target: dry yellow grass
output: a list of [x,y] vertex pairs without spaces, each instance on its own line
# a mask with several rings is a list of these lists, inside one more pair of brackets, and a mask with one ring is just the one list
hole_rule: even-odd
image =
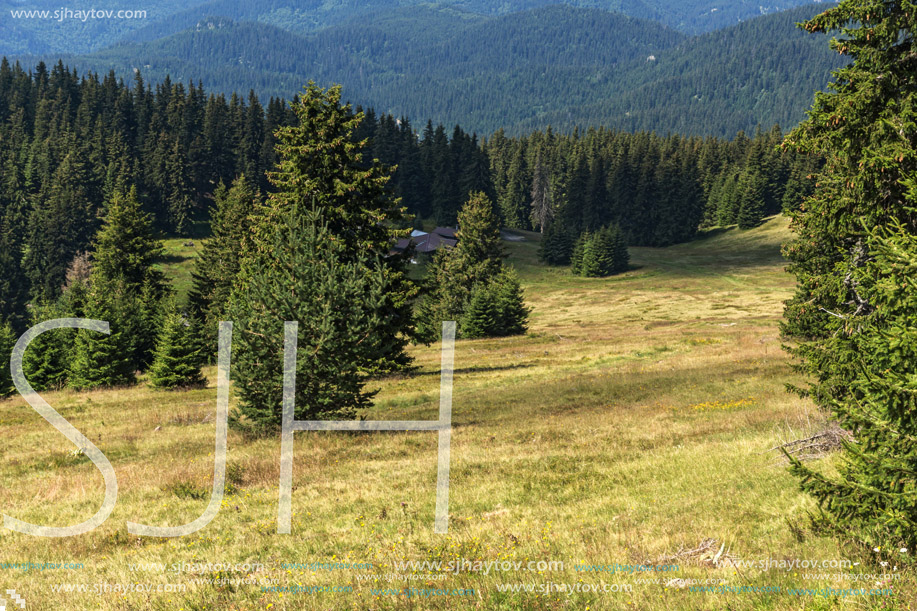
[[[276,535],[280,438],[248,439],[230,432],[229,457],[234,488],[214,522],[195,535],[171,540],[128,536],[126,521],[175,526],[196,518],[206,506],[212,475],[215,387],[173,394],[138,388],[81,393],[49,393],[46,399],[106,453],[119,475],[119,504],[105,525],[92,533],[68,539],[41,539],[0,530],[0,562],[82,562],[84,568],[24,572],[0,568],[0,585],[25,595],[28,610],[51,609],[752,609],[905,608],[917,591],[908,573],[897,583],[898,597],[858,596],[840,599],[779,593],[701,593],[671,585],[637,583],[640,578],[713,580],[732,587],[860,587],[844,580],[806,581],[805,573],[877,573],[882,567],[831,540],[790,531],[812,505],[768,448],[818,431],[825,421],[813,406],[783,391],[791,377],[776,327],[792,283],[779,256],[779,242],[787,236],[786,221],[778,218],[751,232],[732,230],[669,249],[632,249],[633,271],[611,279],[584,279],[535,265],[536,237],[508,244],[533,308],[530,332],[524,337],[457,342],[449,535],[433,534],[437,437],[430,433],[296,433],[292,535]],[[91,517],[102,500],[102,475],[19,398],[0,402],[2,512],[41,524],[66,525]],[[370,419],[436,419],[438,412],[438,346],[414,348],[420,374],[381,380],[377,406],[365,415]],[[681,556],[677,573],[618,575],[577,572],[573,565],[653,564],[712,538],[725,556],[745,560],[784,559],[851,560],[862,563],[852,570],[761,570]],[[395,561],[470,560],[564,561],[564,571],[462,574],[392,582],[359,580],[360,575],[393,573]],[[500,593],[499,584],[601,583],[632,585],[631,593]],[[223,574],[131,570],[132,563],[262,563],[258,571]],[[373,596],[373,588],[475,588],[474,596]],[[96,584],[179,584],[184,592],[95,594]],[[373,570],[286,570],[281,563],[333,562],[373,563]],[[353,592],[277,593],[261,589],[268,585],[351,587]],[[261,583],[216,585],[197,582],[202,578],[248,578]],[[54,592],[59,584],[86,584],[88,592]]]

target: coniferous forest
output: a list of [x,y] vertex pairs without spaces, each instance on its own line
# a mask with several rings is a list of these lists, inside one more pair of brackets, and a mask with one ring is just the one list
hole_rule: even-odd
[[[206,235],[214,194],[240,178],[262,197],[273,189],[266,175],[276,164],[275,131],[296,122],[289,102],[275,98],[263,102],[254,95],[210,95],[200,84],[164,82],[152,88],[139,73],[129,84],[112,75],[79,74],[60,63],[49,69],[43,63],[30,70],[4,60],[0,66],[0,139],[4,141],[0,193],[3,269],[0,316],[20,331],[29,319],[27,304],[55,302],[78,270],[80,259],[90,252],[118,194],[132,193],[153,234]],[[549,130],[511,139],[499,131],[487,139],[429,122],[419,130],[406,118],[378,115],[369,109],[352,134],[356,141],[368,140],[365,157],[395,168],[389,187],[411,216],[453,226],[469,192],[484,192],[494,203],[503,227],[547,232],[569,246],[548,261],[565,262],[579,234],[616,224],[629,245],[662,246],[690,240],[699,227],[738,223],[753,228],[766,216],[795,208],[812,186],[807,178],[820,162],[815,156],[778,150],[782,135],[778,127],[726,140],[591,129],[562,136]],[[544,192],[537,210],[531,192],[540,183]]]
[[[341,83],[345,99],[375,107],[377,111],[452,125],[457,122],[470,132],[489,133],[501,128],[516,136],[551,126],[566,133],[578,126],[605,126],[612,129],[732,138],[740,129],[751,133],[757,124],[793,126],[803,118],[813,90],[821,89],[844,60],[827,48],[824,37],[808,36],[794,26],[824,9],[816,4],[746,20],[692,38],[657,23],[607,11],[562,5],[536,8],[490,17],[434,5],[376,11],[314,32],[272,21],[237,21],[232,10],[204,14],[182,28],[138,41],[127,41],[90,54],[65,57],[68,65],[105,74],[111,69],[127,80],[139,69],[150,82],[203,80],[209,90],[229,95],[254,89],[261,97],[289,97],[308,79],[326,86]],[[34,65],[40,58],[53,65],[61,55],[19,56],[24,65]]]

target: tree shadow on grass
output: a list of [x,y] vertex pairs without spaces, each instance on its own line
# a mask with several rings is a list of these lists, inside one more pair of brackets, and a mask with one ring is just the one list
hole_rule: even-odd
[[737,226],[729,226],[725,227],[717,227],[698,230],[693,241],[703,241],[731,232],[738,231]]
[[190,259],[191,257],[184,256],[175,254],[164,254],[156,259],[156,263],[163,264],[179,264],[184,262]]
[[[454,369],[453,374],[482,373],[516,370],[533,367],[535,364],[517,364],[515,365],[479,367],[469,367]],[[419,371],[413,374],[409,374],[405,377],[436,376],[440,376],[440,371],[435,370],[431,371]]]

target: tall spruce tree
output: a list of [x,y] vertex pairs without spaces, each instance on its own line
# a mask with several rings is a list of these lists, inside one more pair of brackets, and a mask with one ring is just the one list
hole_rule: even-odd
[[609,227],[613,263],[611,269],[611,273],[620,273],[629,270],[630,257],[625,237],[619,226],[614,225]]
[[211,237],[206,240],[192,272],[193,285],[189,297],[190,313],[200,324],[205,354],[209,361],[216,354],[218,325],[221,320],[225,320],[230,296],[238,274],[243,251],[243,242],[250,232],[250,218],[259,205],[260,197],[245,177],[241,176],[234,181],[230,188],[221,182],[214,194],[214,206],[211,216]]
[[501,268],[504,252],[500,237],[499,220],[490,199],[482,193],[472,193],[458,215],[459,228],[456,234],[458,243],[452,250],[442,249],[435,254],[424,284],[424,292],[417,305],[417,322],[419,335],[425,341],[435,341],[439,336],[442,320],[460,320],[471,298],[475,283],[485,283],[495,276]]
[[389,188],[390,170],[379,163],[363,159],[367,141],[355,141],[354,132],[363,119],[362,113],[354,114],[350,105],[342,105],[340,86],[324,90],[310,82],[292,108],[299,122],[277,130],[279,160],[277,170],[268,174],[274,189],[253,227],[253,248],[257,250],[261,234],[269,234],[271,226],[280,222],[281,217],[302,215],[314,209],[319,211],[327,231],[341,247],[340,255],[345,262],[361,262],[380,274],[384,284],[383,297],[378,303],[379,325],[376,331],[383,340],[374,344],[380,349],[374,369],[379,372],[396,370],[409,366],[411,359],[404,350],[414,335],[412,302],[417,291],[406,275],[407,256],[388,255],[394,242],[409,232],[394,228],[406,218],[398,200]]
[[20,183],[18,169],[11,162],[6,169],[8,173],[6,185],[0,185],[0,318],[9,322],[14,331],[24,331],[28,320],[27,304],[29,300],[29,282],[22,267],[23,253],[23,232],[18,229],[24,227],[29,215],[29,205]]
[[500,235],[499,219],[495,212],[492,201],[482,192],[472,193],[458,215],[459,228],[456,233],[458,243],[451,253],[457,263],[456,280],[469,291],[476,281],[492,277],[500,270],[505,254]]
[[543,163],[541,154],[539,151],[534,167],[531,192],[531,220],[533,227],[537,227],[542,234],[547,229],[554,217],[554,211],[553,190],[549,168]]
[[45,187],[46,192],[40,194],[39,203],[32,209],[22,266],[30,280],[33,296],[51,301],[59,296],[64,283],[67,267],[75,255],[87,248],[97,227],[97,212],[101,203],[96,196],[90,170],[84,156],[76,146],[64,158]]
[[737,217],[737,222],[740,229],[750,229],[758,226],[763,222],[765,210],[765,199],[767,191],[766,173],[754,168],[749,168],[741,178],[739,184],[740,196]]
[[914,68],[917,5],[908,0],[844,0],[803,25],[810,32],[841,32],[830,45],[854,61],[836,73],[831,92],[817,94],[808,119],[788,136],[787,145],[799,152],[823,155],[827,163],[817,176],[815,191],[792,216],[792,227],[798,237],[784,249],[798,281],[796,295],[787,303],[783,331],[796,341],[790,350],[800,372],[808,375],[809,386],[798,390],[832,413],[837,422],[851,433],[853,441],[844,445],[840,474],[833,477],[793,459],[792,470],[801,480],[802,488],[818,500],[821,511],[814,521],[865,546],[895,549],[917,545],[917,454],[913,441],[917,436],[917,360],[915,261],[917,182],[914,178],[917,146],[912,135],[917,124],[917,72]]
[[[128,352],[125,357],[129,360],[131,371],[145,369],[151,362],[161,320],[160,304],[167,290],[162,273],[154,267],[155,260],[162,255],[162,242],[155,237],[152,219],[142,211],[135,188],[127,193],[116,192],[108,205],[108,211],[102,227],[95,239],[89,284],[94,286],[87,294],[88,299],[102,298],[108,305],[99,306],[117,315],[126,343]],[[109,301],[117,295],[118,303]]]
[[167,210],[169,228],[181,235],[186,235],[190,228],[194,211],[194,200],[193,179],[189,162],[179,140],[176,139],[172,144],[166,158],[165,168],[168,176],[165,186],[165,203]]
[[499,206],[501,210],[504,224],[508,227],[529,229],[528,217],[526,213],[528,197],[530,190],[530,180],[528,175],[523,146],[521,144],[516,147],[516,151],[511,161],[507,172],[505,188],[499,196]]
[[458,321],[462,318],[466,303],[466,299],[470,297],[463,288],[459,289],[455,284],[457,261],[446,247],[435,252],[423,283],[422,292],[417,301],[415,316],[419,338],[425,342],[432,342],[439,338],[442,321]]
[[92,259],[94,272],[107,279],[123,279],[128,286],[137,289],[148,282],[162,289],[164,282],[161,272],[154,268],[154,263],[163,253],[162,242],[155,237],[151,218],[142,209],[138,199],[136,189],[132,189],[126,193],[116,191],[108,205],[103,225],[95,239]]
[[369,406],[373,393],[365,389],[367,374],[377,361],[380,352],[391,339],[380,332],[387,300],[388,279],[382,266],[373,264],[368,255],[353,257],[328,229],[321,208],[281,216],[269,225],[259,226],[259,247],[246,254],[231,298],[230,315],[235,325],[234,342],[238,347],[233,361],[233,376],[240,399],[240,407],[233,421],[240,427],[263,432],[276,430],[282,420],[284,321],[299,322],[295,401],[297,419],[348,419],[355,415],[357,409]]

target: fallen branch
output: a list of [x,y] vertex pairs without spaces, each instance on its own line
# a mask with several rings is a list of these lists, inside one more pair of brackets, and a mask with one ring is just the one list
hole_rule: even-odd
[[[844,441],[851,441],[851,434],[833,423],[828,429],[806,438],[795,440],[772,447],[767,452],[784,450],[800,460],[811,460],[821,458],[833,451],[839,449]],[[807,450],[811,452],[802,453]]]

